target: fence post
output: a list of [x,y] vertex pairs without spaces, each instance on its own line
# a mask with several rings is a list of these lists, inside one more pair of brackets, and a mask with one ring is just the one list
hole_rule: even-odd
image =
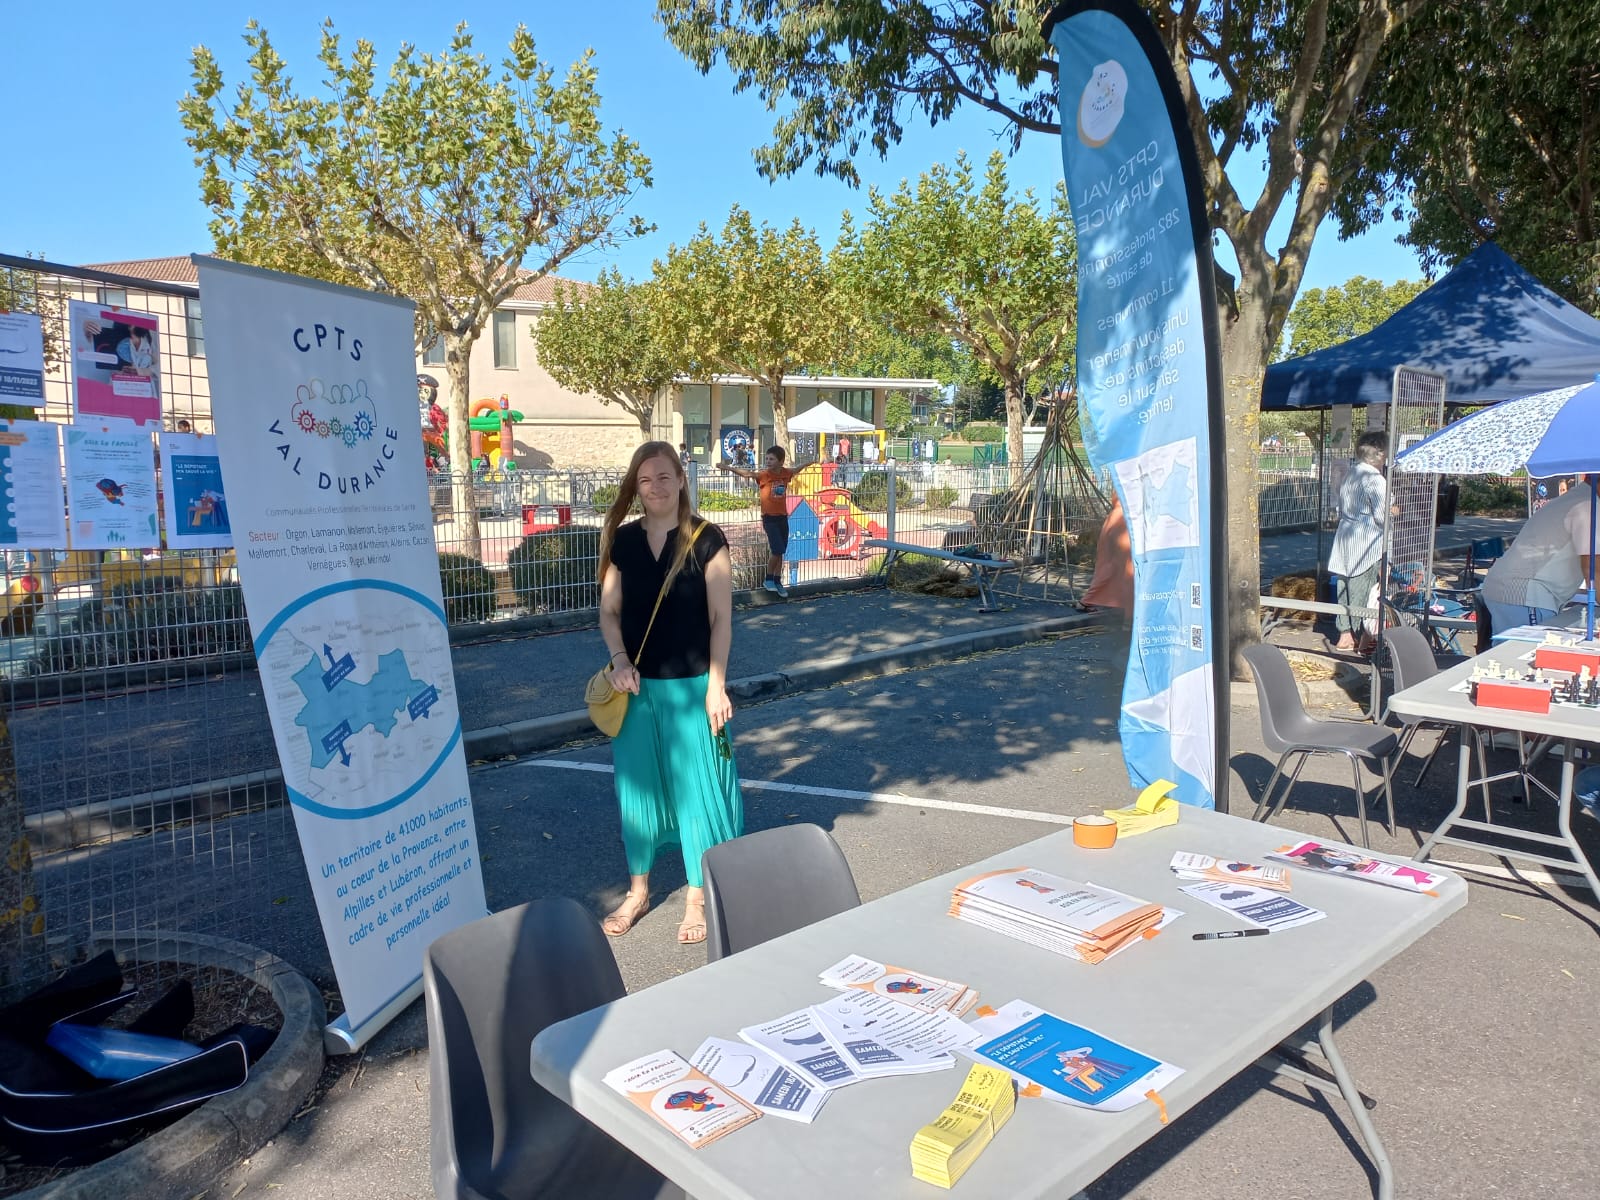
[[687,484],[692,510],[699,511],[698,493],[700,464],[696,461],[691,459],[688,465],[687,476]]
[[891,459],[887,464],[888,484],[885,519],[887,532],[886,536],[889,541],[896,540],[896,507],[897,469],[895,460]]

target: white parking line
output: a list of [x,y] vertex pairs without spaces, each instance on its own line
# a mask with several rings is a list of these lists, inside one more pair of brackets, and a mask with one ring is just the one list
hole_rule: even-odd
[[1580,874],[1548,871],[1537,867],[1520,867],[1509,869],[1498,865],[1470,863],[1433,858],[1426,865],[1435,864],[1460,872],[1481,874],[1509,882],[1530,883],[1542,886],[1588,886],[1588,881]]
[[[1039,811],[912,797],[896,793],[869,792],[799,785],[769,781],[740,779],[742,788],[755,791],[765,791],[949,811],[1036,821],[1060,825],[1070,825],[1073,817]],[[545,760],[535,760],[516,764],[527,767],[543,767],[605,773],[612,773],[614,769],[611,764]]]

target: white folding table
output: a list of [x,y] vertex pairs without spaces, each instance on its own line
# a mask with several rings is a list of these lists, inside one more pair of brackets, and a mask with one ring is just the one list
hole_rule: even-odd
[[[1600,901],[1600,880],[1571,829],[1574,751],[1579,744],[1600,744],[1600,709],[1557,704],[1546,714],[1474,705],[1466,691],[1452,690],[1471,677],[1474,667],[1493,662],[1521,671],[1528,665],[1521,660],[1533,649],[1533,642],[1506,641],[1417,685],[1394,694],[1389,701],[1391,712],[1460,725],[1457,798],[1453,810],[1420,846],[1415,859],[1426,860],[1437,844],[1453,844],[1521,860],[1580,871]],[[1487,796],[1487,780],[1473,778],[1471,766],[1472,729],[1495,731],[1502,730],[1551,739],[1563,747],[1563,761],[1557,799],[1557,833],[1552,835],[1494,823],[1487,811],[1483,822],[1464,817],[1471,788],[1483,785]],[[1562,850],[1563,858],[1548,852]]]
[[[1263,937],[1194,941],[1192,933],[1242,927],[1238,920],[1181,894],[1167,864],[1179,849],[1253,861],[1294,839],[1292,832],[1212,812],[1185,808],[1180,824],[1123,840],[1106,852],[1077,848],[1068,829],[880,899],[549,1027],[531,1045],[532,1074],[541,1084],[700,1200],[809,1200],[846,1191],[925,1200],[931,1191],[911,1176],[908,1145],[918,1128],[936,1118],[960,1088],[965,1069],[860,1082],[834,1092],[812,1126],[768,1116],[698,1151],[691,1150],[601,1081],[611,1068],[664,1047],[689,1057],[707,1035],[735,1038],[738,1029],[834,995],[816,981],[819,971],[852,953],[970,984],[993,1007],[1020,997],[1186,1070],[1162,1095],[1174,1120],[1255,1062],[1345,1101],[1378,1171],[1380,1200],[1393,1196],[1393,1173],[1373,1122],[1333,1040],[1333,1003],[1467,902],[1465,882],[1446,871],[1437,896],[1415,894],[1353,880],[1293,872],[1293,896],[1328,913],[1323,921]],[[951,888],[973,873],[1028,865],[1183,909],[1188,914],[1157,936],[1093,967],[947,917]],[[1144,1102],[1121,1114],[1092,1112],[1029,1098],[957,1186],[957,1194],[979,1197],[1064,1197],[1093,1181],[1161,1129],[1156,1105]]]

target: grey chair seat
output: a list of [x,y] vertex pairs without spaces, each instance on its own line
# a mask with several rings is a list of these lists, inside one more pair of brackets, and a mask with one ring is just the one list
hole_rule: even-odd
[[711,847],[702,856],[707,918],[707,961],[714,961],[860,905],[859,895],[847,862],[828,832],[813,824],[797,824],[759,831]]
[[538,1084],[530,1073],[530,1048],[534,1037],[547,1026],[622,997],[626,993],[615,960],[593,915],[570,899],[554,897],[493,914],[436,938],[425,953],[423,968],[430,1055],[431,1169],[435,1195],[448,1200],[592,1200],[683,1200],[685,1193]]
[[[1260,712],[1263,741],[1279,758],[1258,803],[1253,819],[1272,819],[1282,810],[1308,757],[1315,754],[1340,754],[1350,761],[1362,846],[1370,847],[1366,815],[1366,792],[1360,779],[1360,765],[1363,761],[1381,778],[1389,833],[1396,832],[1389,759],[1398,746],[1398,736],[1391,728],[1367,723],[1318,719],[1305,712],[1293,673],[1283,653],[1266,642],[1246,647],[1241,652],[1254,673]],[[1273,804],[1274,789],[1291,759],[1296,764],[1281,794]]]

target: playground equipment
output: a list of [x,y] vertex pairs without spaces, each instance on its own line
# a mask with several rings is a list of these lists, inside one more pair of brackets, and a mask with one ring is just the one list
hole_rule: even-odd
[[859,508],[848,489],[831,485],[831,468],[825,472],[825,464],[813,463],[801,469],[788,484],[787,501],[790,518],[790,546],[788,558],[792,561],[838,558],[861,559],[867,552],[863,544],[867,538],[884,538],[887,528]]
[[515,470],[514,424],[524,419],[522,412],[510,409],[508,396],[502,394],[498,401],[485,399],[475,402],[469,412],[472,462],[474,470],[485,467],[491,470]]

